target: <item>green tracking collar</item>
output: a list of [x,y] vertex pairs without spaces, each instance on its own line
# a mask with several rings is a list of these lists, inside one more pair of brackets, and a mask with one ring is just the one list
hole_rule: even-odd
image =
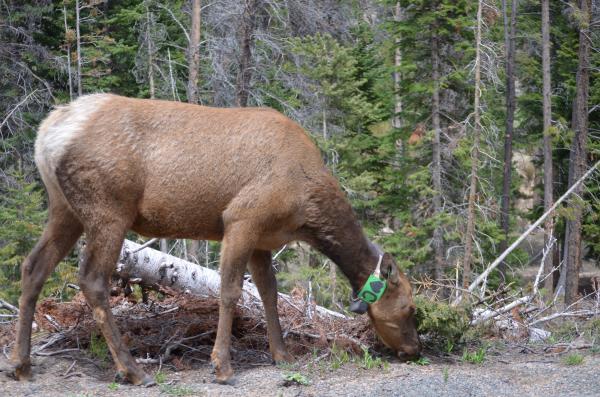
[[387,283],[385,279],[381,277],[380,272],[380,268],[383,256],[380,255],[375,271],[371,274],[362,288],[358,293],[357,297],[368,304],[372,304],[378,301],[383,295],[387,287]]

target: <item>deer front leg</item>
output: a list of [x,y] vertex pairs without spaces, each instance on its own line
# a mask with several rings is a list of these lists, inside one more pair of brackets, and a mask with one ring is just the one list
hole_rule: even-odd
[[249,268],[254,282],[259,292],[264,307],[267,326],[269,345],[273,361],[277,363],[285,362],[289,363],[294,361],[293,357],[287,350],[283,338],[277,308],[277,283],[271,262],[271,252],[255,250],[249,262]]
[[250,224],[238,222],[227,227],[223,240],[221,251],[220,269],[221,281],[219,309],[219,319],[216,339],[211,356],[212,363],[215,370],[217,382],[223,384],[231,383],[233,372],[230,361],[230,348],[232,325],[236,305],[241,295],[243,282],[243,277],[248,260],[253,250],[253,231]]

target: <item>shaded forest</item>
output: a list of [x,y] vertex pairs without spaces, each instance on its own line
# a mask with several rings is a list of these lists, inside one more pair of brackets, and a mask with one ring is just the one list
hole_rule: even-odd
[[[184,0],[68,0],[6,1],[0,3],[0,298],[16,303],[21,263],[41,233],[46,218],[46,196],[32,158],[36,127],[52,108],[88,93],[110,92],[132,97],[165,99],[222,107],[268,106],[278,110],[300,123],[312,136],[373,240],[395,255],[400,267],[429,286],[441,284],[468,287],[470,282],[600,159],[600,2],[588,0],[564,2],[511,1],[273,0],[216,1]],[[583,260],[600,264],[600,177],[594,172],[537,231],[542,241],[537,251],[523,246],[511,252],[486,281],[490,290],[511,284],[520,269],[544,260],[544,292],[550,296],[554,291],[569,304],[578,300],[578,282]],[[318,303],[338,309],[346,305],[349,288],[327,260],[299,243],[276,254],[281,287],[288,290],[298,283],[314,289]],[[216,269],[218,260],[218,242],[164,241],[155,244],[162,250]],[[66,286],[76,282],[77,251],[60,264],[43,293],[65,299],[74,292]]]

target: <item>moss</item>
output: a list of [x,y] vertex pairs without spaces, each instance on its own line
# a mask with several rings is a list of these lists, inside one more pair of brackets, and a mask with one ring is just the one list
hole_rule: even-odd
[[427,336],[433,347],[445,350],[452,350],[454,346],[463,341],[463,337],[470,324],[471,312],[469,308],[464,306],[453,307],[446,303],[442,302],[433,301],[426,297],[418,295],[414,297],[417,308],[417,321],[419,333]]

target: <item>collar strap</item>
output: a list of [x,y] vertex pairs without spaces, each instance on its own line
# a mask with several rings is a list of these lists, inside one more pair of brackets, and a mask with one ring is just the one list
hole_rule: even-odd
[[383,256],[380,254],[377,265],[373,273],[369,277],[364,285],[358,293],[357,296],[359,299],[369,304],[372,304],[378,301],[383,295],[386,289],[387,285],[387,281],[381,277],[380,272],[380,268]]

